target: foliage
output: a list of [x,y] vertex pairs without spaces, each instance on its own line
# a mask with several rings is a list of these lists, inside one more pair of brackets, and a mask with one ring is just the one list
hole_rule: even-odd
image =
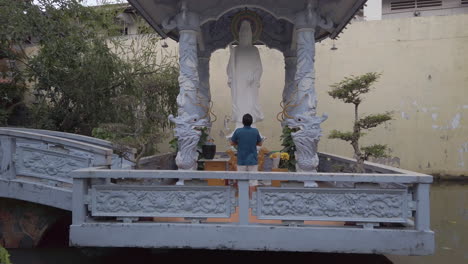
[[11,264],[10,257],[10,256],[7,250],[4,248],[0,246],[0,264]]
[[281,141],[282,139],[282,143],[283,149],[280,151],[286,153],[289,155],[289,159],[286,161],[280,162],[280,167],[282,168],[286,168],[290,171],[292,172],[296,171],[296,162],[295,155],[296,147],[293,140],[291,133],[292,129],[286,126],[283,129],[282,134],[280,137]]
[[[126,6],[112,5],[101,7],[86,7],[81,4],[81,0],[48,0],[26,1],[0,0],[0,49],[7,58],[20,63],[14,74],[30,85],[35,101],[31,108],[31,127],[91,135],[111,140],[123,150],[129,147],[136,148],[138,152],[135,162],[144,154],[154,152],[156,143],[165,135],[165,129],[171,126],[166,117],[176,112],[176,97],[179,89],[177,80],[179,68],[173,55],[160,48],[159,37],[154,34],[123,37],[118,37],[121,27],[116,21],[117,15],[124,10]],[[141,18],[136,23],[146,25]]]
[[327,93],[334,98],[339,99],[346,103],[354,104],[354,110],[355,118],[352,132],[344,132],[336,130],[332,130],[329,136],[330,139],[340,139],[348,142],[352,145],[357,163],[355,168],[356,172],[363,173],[364,171],[364,161],[369,159],[371,157],[386,157],[387,147],[386,145],[377,144],[365,147],[360,147],[359,139],[366,134],[361,131],[374,128],[383,123],[392,119],[392,114],[388,112],[381,114],[372,114],[359,118],[358,110],[360,105],[363,100],[362,95],[367,93],[371,90],[371,86],[378,80],[381,74],[372,72],[359,76],[346,77],[343,81],[331,85],[332,90]]
[[361,95],[369,92],[373,83],[377,81],[381,74],[373,72],[358,76],[345,77],[341,82],[331,85],[332,90],[327,93],[334,98],[343,100],[346,103],[350,103],[359,105],[362,101]]
[[208,128],[207,127],[203,127],[199,130],[201,130],[201,135],[198,143],[197,146],[198,149],[201,150],[202,146],[206,144],[208,141],[209,136],[208,132]]
[[363,154],[366,161],[370,156],[374,157],[388,157],[387,150],[387,145],[378,144],[374,144],[366,147],[362,147],[361,150],[365,153]]
[[351,141],[355,140],[353,132],[343,132],[336,130],[332,130],[330,133],[329,138],[332,139],[340,139],[346,141]]
[[359,119],[357,123],[358,126],[362,129],[368,129],[376,127],[381,124],[392,119],[391,114],[392,113],[388,112],[383,114],[379,114],[369,115]]
[[[20,82],[16,82],[15,80],[11,80],[11,82],[4,83],[0,83],[0,126],[4,126],[8,124],[11,117],[18,113],[20,107],[19,106],[23,105],[23,99],[25,91],[25,85]],[[2,72],[0,72],[0,77],[1,79]]]
[[173,151],[173,152],[177,153],[178,151],[178,139],[179,138],[176,137],[172,138],[169,142],[170,147]]

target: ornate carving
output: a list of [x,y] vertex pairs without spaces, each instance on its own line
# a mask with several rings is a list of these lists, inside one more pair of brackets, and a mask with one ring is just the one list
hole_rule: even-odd
[[201,117],[204,113],[204,109],[200,106],[201,104],[200,98],[197,91],[199,87],[198,62],[197,51],[197,43],[196,34],[192,32],[181,32],[179,47],[179,58],[180,70],[179,79],[180,91],[177,100],[179,110],[178,114],[188,113],[192,114],[197,112]]
[[315,33],[315,27],[319,27],[329,31],[333,28],[334,24],[331,18],[327,16],[322,16],[317,8],[313,3],[309,1],[306,6],[304,10],[296,14],[294,21],[294,23],[297,29],[307,28],[313,30]]
[[197,150],[197,145],[199,141],[201,134],[199,128],[208,126],[208,121],[205,119],[199,119],[199,115],[189,115],[185,112],[183,115],[175,118],[171,114],[168,119],[176,124],[175,130],[175,137],[178,138],[178,147],[179,149],[176,158],[176,163],[179,169],[188,170],[195,170],[197,166],[197,159],[198,155]]
[[[317,146],[321,133],[320,124],[327,119],[327,116],[319,117],[315,117],[317,101],[315,90],[315,74],[314,69],[315,47],[315,29],[317,26],[327,29],[333,28],[333,22],[328,18],[321,17],[313,7],[311,2],[309,2],[306,9],[298,13],[295,19],[297,49],[296,47],[297,59],[297,66],[295,70],[294,85],[298,85],[293,93],[291,86],[285,87],[283,98],[283,103],[285,107],[282,114],[287,117],[284,123],[291,128],[296,130],[292,135],[297,150],[295,154],[297,161],[296,167],[298,171],[316,171],[319,163],[317,152]],[[317,187],[316,183],[311,182],[309,187]],[[291,107],[289,114],[286,110]]]
[[285,106],[291,103],[290,101],[296,86],[294,78],[295,78],[297,62],[297,58],[295,57],[286,57],[285,55],[285,83],[282,95],[282,101]]
[[291,19],[294,15],[291,11],[296,9],[296,2],[291,2],[286,6],[279,6],[277,0],[267,0],[269,1],[261,0],[218,0],[216,1],[212,1],[207,3],[205,9],[200,13],[202,18],[201,20],[204,21],[217,19],[220,14],[224,13],[228,10],[236,9],[236,7],[243,8],[247,6],[258,6],[265,10],[272,14],[276,17],[286,18]]
[[198,97],[200,102],[205,108],[209,108],[211,100],[210,85],[209,81],[210,75],[209,71],[210,59],[209,57],[198,57],[198,64],[199,86],[199,90]]
[[159,187],[131,186],[95,186],[92,190],[92,205],[91,210],[93,216],[125,216],[142,217],[146,216],[161,217],[230,217],[231,211],[233,205],[231,187],[177,187],[173,186]]
[[71,179],[69,175],[70,172],[81,168],[88,168],[91,164],[91,158],[85,158],[48,150],[32,148],[23,146],[17,149],[17,154],[16,169],[18,175],[34,176],[52,179],[60,181],[71,182]]
[[372,222],[406,222],[408,212],[407,207],[408,203],[406,190],[388,190],[324,189],[258,188],[257,197],[257,212],[259,219],[305,220],[361,221]]
[[165,18],[162,23],[163,29],[168,32],[176,28],[180,31],[181,30],[192,30],[199,31],[200,22],[198,14],[188,11],[187,5],[186,5],[185,1],[181,2],[180,13],[172,17]]
[[296,106],[291,112],[290,114],[294,116],[298,114],[307,115],[315,115],[317,100],[315,90],[315,71],[314,67],[315,57],[315,31],[316,27],[321,27],[330,30],[334,23],[328,18],[324,18],[319,15],[316,10],[312,8],[312,4],[309,2],[306,9],[297,14],[295,20],[296,33],[297,67],[295,75],[295,82],[297,85],[297,92],[291,100]]
[[196,169],[196,163],[198,155],[196,148],[200,138],[201,133],[197,128],[206,127],[208,123],[205,117],[209,115],[209,108],[207,105],[209,102],[208,94],[204,90],[201,94],[199,90],[200,84],[198,68],[197,39],[200,33],[199,22],[198,15],[187,10],[187,6],[185,0],[181,4],[181,12],[174,17],[166,19],[163,24],[164,28],[170,31],[177,27],[180,35],[179,42],[179,58],[180,70],[179,79],[180,91],[177,97],[178,111],[178,116],[176,119],[170,114],[169,119],[176,124],[175,135],[178,139],[178,145],[179,149],[176,159],[176,163],[179,169],[190,170]]
[[321,132],[320,124],[327,119],[327,114],[321,117],[300,115],[296,115],[295,119],[286,119],[285,124],[296,132],[291,132],[291,135],[295,144],[296,148],[295,156],[297,161],[296,167],[298,171],[316,171],[319,163],[319,159],[317,153],[317,147]]
[[295,76],[295,84],[297,84],[297,90],[292,99],[293,104],[298,105],[291,111],[291,115],[301,114],[314,115],[316,114],[316,108],[317,100],[315,90],[315,71],[314,67],[315,45],[314,32],[310,31],[299,31],[297,34],[297,66]]
[[[260,17],[263,22],[263,29],[259,39],[253,43],[256,44],[264,44],[271,48],[273,48],[285,52],[290,48],[290,44],[292,37],[294,24],[286,20],[277,18],[268,12],[258,8],[248,8],[249,11],[253,11]],[[226,29],[230,28],[231,26],[232,19],[239,10],[245,10],[245,7],[232,9],[216,20],[212,20],[205,23],[201,26],[201,29],[206,50],[210,53],[218,49],[224,48],[235,41],[232,33]]]

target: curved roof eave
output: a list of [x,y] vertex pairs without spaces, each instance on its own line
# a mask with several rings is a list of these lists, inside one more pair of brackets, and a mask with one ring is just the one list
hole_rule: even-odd
[[[176,31],[166,32],[162,29],[161,23],[158,23],[156,17],[148,12],[146,7],[141,4],[146,3],[146,6],[151,5],[153,9],[157,9],[158,7],[157,1],[139,0],[127,0],[141,15],[149,24],[163,39],[168,37],[178,42],[179,37]],[[322,30],[318,33],[316,37],[316,41],[320,41],[325,39],[329,37],[333,39],[337,37],[346,27],[357,12],[368,0],[355,0],[351,7],[346,11],[344,16],[340,18],[336,26],[332,32],[327,32]],[[341,2],[348,3],[352,2],[348,0],[328,0],[328,3],[335,3],[335,6],[340,6]],[[162,21],[163,17],[158,20]]]

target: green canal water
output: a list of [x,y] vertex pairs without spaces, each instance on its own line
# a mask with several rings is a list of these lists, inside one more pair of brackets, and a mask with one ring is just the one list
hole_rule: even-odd
[[435,233],[436,246],[434,255],[418,257],[414,256],[386,256],[396,264],[468,264],[468,184],[452,183],[443,182],[441,183],[434,183],[431,187],[431,228]]
[[173,263],[180,261],[203,262],[215,261],[219,263],[227,262],[232,263],[236,262],[249,261],[292,263],[339,263],[382,264],[386,263],[405,264],[468,264],[468,184],[462,184],[434,183],[431,189],[431,229],[435,231],[436,243],[436,251],[434,255],[421,257],[411,256],[392,256],[345,254],[299,253],[269,252],[223,251],[195,250],[159,250],[137,249],[87,249],[65,248],[15,249],[10,250],[12,264],[100,264],[139,263],[162,263],[167,261]]

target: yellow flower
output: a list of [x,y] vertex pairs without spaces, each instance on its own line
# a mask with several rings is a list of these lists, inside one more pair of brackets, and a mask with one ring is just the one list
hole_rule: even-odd
[[271,159],[275,158],[279,158],[280,157],[280,153],[278,152],[274,152],[276,153],[272,153],[270,156],[270,158],[273,158]]
[[282,152],[281,155],[281,159],[284,160],[289,160],[289,158],[290,158],[288,153],[284,152]]

